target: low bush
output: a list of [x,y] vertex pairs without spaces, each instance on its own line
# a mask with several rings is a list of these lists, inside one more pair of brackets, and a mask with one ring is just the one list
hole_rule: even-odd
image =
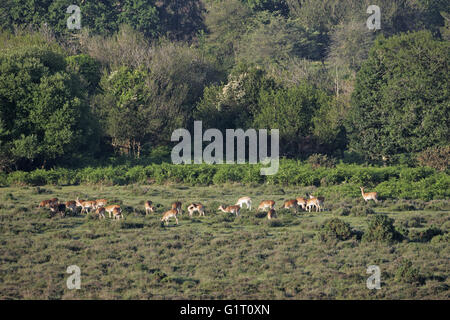
[[370,219],[368,223],[368,230],[364,233],[363,238],[364,241],[373,242],[391,242],[398,241],[402,240],[402,236],[395,228],[393,224],[395,219],[390,218],[386,215],[382,214],[379,214]]
[[413,266],[413,264],[410,260],[406,259],[403,259],[400,263],[398,267],[394,277],[395,281],[400,282],[413,284],[416,283],[421,284],[424,282],[424,278],[420,273],[419,269]]
[[428,242],[432,240],[435,236],[439,236],[444,234],[442,230],[436,227],[433,226],[431,227],[421,231],[415,231],[411,233],[410,239],[411,241],[420,242]]
[[373,214],[375,213],[373,209],[369,207],[365,206],[355,206],[351,208],[350,211],[351,216],[359,217],[363,217],[369,215],[369,214]]
[[344,241],[350,239],[352,235],[352,230],[349,224],[340,219],[336,218],[331,218],[324,221],[319,230],[318,235],[318,239],[323,242],[333,241],[338,240]]

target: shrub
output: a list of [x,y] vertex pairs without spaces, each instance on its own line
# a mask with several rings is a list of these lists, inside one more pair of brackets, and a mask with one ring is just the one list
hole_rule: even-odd
[[428,148],[421,152],[417,156],[417,160],[421,166],[426,166],[442,171],[449,169],[450,153],[450,145],[446,146],[436,146]]
[[380,242],[389,242],[398,241],[402,239],[401,235],[395,228],[393,224],[394,219],[390,218],[386,215],[380,214],[369,220],[368,227],[367,231],[363,234],[363,240],[371,242],[373,241]]
[[432,244],[440,243],[444,243],[448,244],[448,243],[450,240],[450,234],[448,233],[444,233],[446,234],[437,235],[432,238],[431,241]]
[[328,219],[321,225],[318,235],[319,240],[323,242],[331,241],[336,240],[348,240],[352,235],[352,230],[349,224],[340,219],[336,218]]
[[403,259],[405,260],[402,260],[395,274],[395,281],[400,282],[413,284],[414,283],[422,283],[424,282],[424,278],[420,275],[420,272],[418,268],[413,267],[413,265],[411,261],[407,259]]
[[374,214],[375,213],[373,209],[369,207],[363,206],[355,206],[351,208],[350,213],[352,216],[359,217],[366,216],[370,214]]
[[433,226],[422,231],[414,232],[411,238],[412,241],[421,242],[427,242],[431,241],[433,237],[441,235],[443,235],[443,231],[438,228]]

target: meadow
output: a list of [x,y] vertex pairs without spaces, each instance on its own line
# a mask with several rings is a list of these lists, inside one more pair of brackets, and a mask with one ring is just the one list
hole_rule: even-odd
[[[12,186],[0,188],[0,299],[450,299],[449,258],[450,200],[406,200],[387,197],[377,204],[363,202],[357,183],[331,186],[285,186],[256,183],[226,183],[218,185],[195,186],[173,183],[135,184],[126,185]],[[222,204],[234,204],[241,195],[252,196],[254,208],[261,200],[274,199],[278,210],[284,200],[307,194],[325,195],[325,212],[277,210],[278,218],[269,221],[263,213],[242,209],[240,218],[220,212],[216,209]],[[77,196],[83,199],[107,198],[110,204],[120,204],[125,212],[123,221],[99,220],[93,215],[52,216],[49,210],[36,207],[41,200],[56,197],[62,200],[74,200]],[[183,213],[177,226],[173,219],[166,228],[159,219],[175,199],[183,203]],[[67,269],[72,264],[81,268],[81,290],[70,290],[66,287]],[[368,265],[378,265],[381,271],[381,290],[371,290],[366,287]],[[192,202],[202,202],[206,208],[206,217],[188,217],[186,206]],[[158,210],[145,217],[144,204],[145,200],[152,200]],[[388,216],[385,220],[376,218]]]

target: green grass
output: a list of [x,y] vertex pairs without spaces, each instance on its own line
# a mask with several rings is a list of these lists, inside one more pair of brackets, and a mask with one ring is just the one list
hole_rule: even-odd
[[[180,185],[75,186],[11,187],[0,189],[0,299],[286,299],[450,299],[449,259],[450,253],[448,239],[442,236],[435,241],[417,241],[417,234],[434,226],[447,235],[450,228],[449,201],[417,202],[412,205],[403,201],[388,200],[376,205],[363,203],[359,197],[346,197],[335,188],[329,191],[312,187],[284,187],[269,185],[254,185],[226,184],[221,186],[191,187]],[[395,220],[394,226],[413,236],[392,244],[363,242],[354,237],[346,241],[322,242],[316,237],[322,223],[329,218],[336,217],[350,224],[353,230],[365,232],[371,215],[385,213]],[[263,214],[242,210],[242,216],[238,218],[218,212],[217,207],[221,204],[234,204],[239,196],[250,195],[255,208],[262,199],[274,199],[278,209],[283,200],[305,195],[305,191],[325,195],[325,211],[318,213],[279,211],[277,220],[269,222]],[[65,201],[77,198],[106,198],[123,205],[125,219],[119,222],[108,219],[101,221],[86,216],[50,217],[48,210],[35,208],[42,199],[56,197]],[[172,219],[168,227],[163,227],[159,219],[172,201],[182,201],[184,212],[177,227]],[[81,290],[69,290],[66,286],[68,265],[78,265],[81,269]],[[378,265],[381,269],[381,290],[369,290],[366,286],[368,265]],[[366,216],[352,215],[342,216],[335,213],[343,206],[370,206],[375,213]],[[188,218],[186,206],[199,200],[206,206],[206,217]],[[157,212],[146,217],[143,205],[145,200],[152,200],[157,207]],[[420,278],[420,284],[410,280]],[[408,270],[410,260],[414,269]]]

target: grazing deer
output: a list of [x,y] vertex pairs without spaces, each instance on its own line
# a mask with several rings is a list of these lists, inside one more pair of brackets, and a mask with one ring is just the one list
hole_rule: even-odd
[[263,211],[268,208],[270,211],[270,209],[274,209],[275,205],[275,201],[271,200],[263,200],[265,201],[261,201],[257,209],[257,211]]
[[52,213],[57,214],[55,213],[60,213],[61,217],[64,217],[65,215],[66,205],[64,204],[57,204],[53,203],[50,205],[50,209]]
[[100,207],[96,209],[95,213],[98,215],[99,219],[105,219],[105,213],[106,211],[104,207]]
[[152,201],[146,201],[145,203],[145,207],[146,215],[150,212],[155,212],[155,208],[156,207],[152,206]]
[[111,218],[111,214],[113,213],[115,209],[118,209],[120,212],[120,206],[118,205],[112,205],[104,207],[105,211],[108,212],[109,216],[109,218]]
[[182,215],[182,203],[178,201],[177,201],[173,203],[172,204],[172,209],[177,210],[179,215]]
[[103,207],[106,206],[107,202],[107,199],[98,199],[96,200],[95,201],[95,208]]
[[294,208],[296,213],[298,212],[298,207],[297,200],[286,200],[281,208],[282,209],[289,209]]
[[274,208],[271,208],[268,212],[267,216],[268,220],[272,220],[270,219],[275,218],[277,217],[276,212]]
[[320,212],[322,208],[322,212],[323,210],[323,206],[324,198],[322,197],[315,197],[311,195],[309,195],[309,199],[307,200],[307,204],[306,206],[308,210],[308,212],[311,212],[311,208],[314,206],[316,208],[316,212]]
[[96,205],[96,202],[94,201],[89,201],[79,200],[77,196],[76,203],[78,207],[79,205],[82,209],[81,208],[81,213],[86,212],[84,213],[89,213],[90,209],[95,209]]
[[251,210],[252,202],[251,198],[249,197],[243,197],[239,198],[236,204],[236,205],[240,206],[241,209],[244,203],[245,204],[246,204],[248,210]]
[[118,205],[117,207],[114,207],[112,212],[113,216],[113,220],[118,219],[116,220],[124,219],[121,209]]
[[40,202],[38,207],[40,208],[43,207],[51,207],[49,206],[53,203],[52,202],[51,200],[44,200]]
[[227,213],[232,213],[237,215],[235,216],[239,216],[241,207],[239,205],[227,206],[225,209],[223,205],[222,205],[217,209]]
[[204,206],[200,203],[191,203],[193,204],[189,205],[187,209],[189,213],[189,216],[192,217],[194,212],[196,211],[199,212],[199,216],[205,216],[205,211]]
[[306,210],[307,201],[306,199],[302,197],[297,197],[299,198],[296,198],[298,206],[299,206],[304,210]]
[[55,205],[59,204],[59,199],[57,198],[53,198],[51,199],[50,200],[51,204]]
[[378,201],[378,193],[376,192],[371,192],[365,193],[363,187],[360,187],[363,198],[366,202],[369,200],[374,200],[376,204]]
[[177,209],[173,209],[169,210],[164,213],[162,219],[161,217],[161,222],[165,221],[165,224],[168,225],[170,217],[174,217],[176,221],[177,226],[178,225],[178,221],[177,217],[178,211]]
[[73,212],[76,208],[77,206],[76,201],[66,201],[65,204],[66,208],[67,208],[71,211]]

